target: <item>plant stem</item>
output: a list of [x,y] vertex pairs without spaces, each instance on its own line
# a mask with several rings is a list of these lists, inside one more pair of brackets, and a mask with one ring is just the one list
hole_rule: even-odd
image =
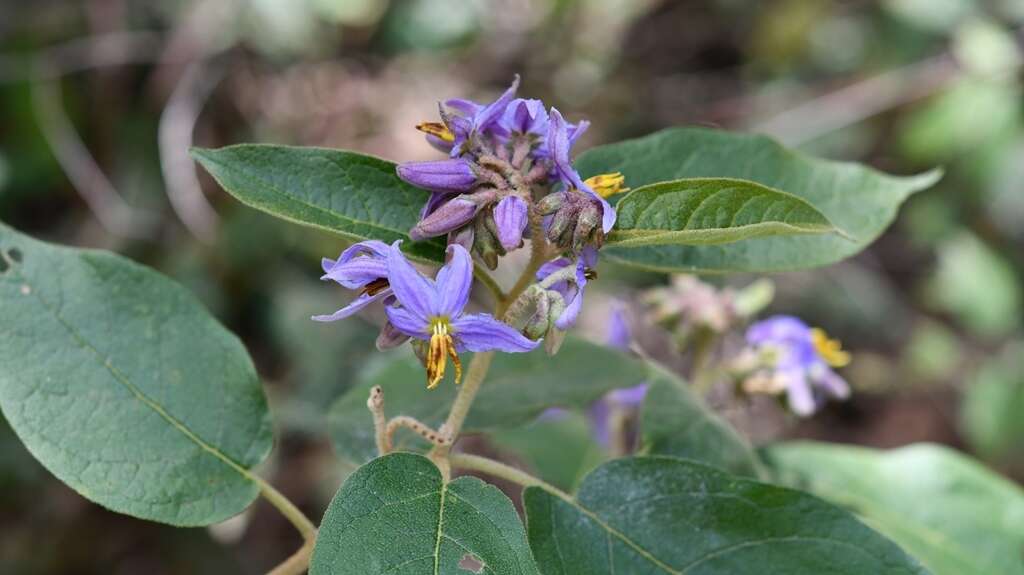
[[484,457],[470,454],[457,453],[450,455],[450,460],[453,465],[460,468],[478,471],[507,480],[525,487],[537,486],[555,495],[568,501],[573,501],[572,496],[556,487],[530,474],[498,461]]
[[453,403],[447,419],[439,431],[451,439],[444,445],[438,445],[434,447],[431,453],[435,459],[443,459],[447,457],[451,447],[457,439],[473,401],[487,373],[494,355],[493,351],[476,353],[470,363],[463,383]]
[[304,539],[304,545],[294,554],[267,574],[269,575],[297,575],[302,573],[307,569],[317,534],[316,526],[287,498],[263,479],[255,476],[251,476],[252,480],[257,484],[263,497],[289,520],[296,528]]
[[542,218],[531,210],[529,216],[531,231],[531,257],[526,267],[516,283],[500,302],[496,309],[495,315],[500,319],[504,319],[505,314],[518,298],[535,280],[535,275],[538,269],[544,264],[548,257],[548,243],[544,235]]

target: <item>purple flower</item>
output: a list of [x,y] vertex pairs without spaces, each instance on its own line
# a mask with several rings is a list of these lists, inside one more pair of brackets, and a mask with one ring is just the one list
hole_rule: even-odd
[[587,415],[592,427],[591,431],[595,440],[604,447],[609,447],[611,442],[611,417],[614,412],[628,412],[638,409],[642,404],[647,392],[648,384],[642,383],[637,386],[614,390],[610,392],[592,405],[588,410]]
[[337,260],[323,258],[322,267],[325,272],[321,279],[335,281],[348,289],[360,291],[358,297],[347,305],[332,314],[312,316],[312,320],[324,322],[335,321],[352,315],[373,302],[393,294],[389,286],[387,261],[388,247],[384,242],[369,240],[352,245],[343,251]]
[[513,328],[487,314],[465,314],[464,310],[469,298],[473,276],[473,266],[469,253],[459,244],[448,245],[448,263],[438,272],[435,281],[424,277],[406,260],[399,248],[401,241],[396,241],[387,251],[388,277],[393,291],[401,307],[387,307],[386,311],[390,321],[397,330],[413,338],[429,342],[426,364],[429,389],[435,387],[443,378],[447,361],[451,357],[456,369],[456,383],[460,380],[461,364],[455,352],[500,350],[508,352],[525,352],[533,349],[539,344],[525,337]]
[[516,75],[512,84],[499,98],[490,104],[484,105],[465,99],[449,99],[444,102],[444,107],[453,110],[455,114],[444,114],[446,123],[452,135],[451,152],[451,157],[459,157],[464,151],[464,145],[476,134],[491,134],[501,137],[507,135],[505,129],[499,121],[505,112],[508,105],[514,98],[521,79]]
[[799,416],[807,416],[813,413],[829,398],[842,400],[850,396],[850,388],[846,381],[830,368],[843,366],[849,362],[849,355],[841,350],[838,342],[830,339],[820,330],[811,328],[797,318],[790,316],[775,316],[751,325],[746,334],[746,341],[757,353],[766,358],[766,365],[743,384],[751,392],[786,393],[790,409]]
[[522,243],[522,236],[528,220],[528,205],[519,197],[510,195],[501,200],[494,209],[494,217],[498,238],[504,249],[509,251],[519,248]]
[[592,247],[588,247],[583,249],[575,262],[564,257],[548,262],[541,266],[536,275],[538,281],[543,281],[558,274],[558,279],[551,284],[548,289],[557,293],[561,296],[566,306],[564,310],[554,322],[556,328],[563,331],[569,329],[576,321],[582,306],[584,289],[587,283],[590,271],[596,264],[597,250]]
[[527,99],[517,98],[508,104],[500,120],[500,124],[503,131],[509,133],[532,134],[538,136],[544,136],[548,130],[549,117],[542,101],[535,99]]
[[614,301],[612,305],[612,309],[608,319],[608,328],[606,336],[606,342],[608,346],[625,351],[629,350],[632,339],[631,330],[626,315],[625,305],[620,301]]
[[[601,220],[604,233],[610,232],[616,220],[616,214],[611,205],[606,200],[583,181],[571,164],[570,151],[573,141],[570,137],[569,127],[557,109],[552,108],[550,124],[547,141],[554,166],[555,175],[560,179],[567,188],[574,188],[586,193],[599,203],[601,207]],[[581,131],[577,128],[577,132]]]
[[398,176],[406,182],[418,187],[437,193],[459,193],[468,191],[476,186],[478,179],[469,163],[462,159],[449,159],[447,160],[416,162],[409,162],[398,165],[396,169]]

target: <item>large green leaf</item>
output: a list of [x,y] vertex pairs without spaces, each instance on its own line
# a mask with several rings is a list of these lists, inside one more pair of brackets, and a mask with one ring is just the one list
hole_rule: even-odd
[[537,569],[527,544],[524,530],[513,504],[500,490],[474,477],[461,477],[445,484],[438,469],[425,457],[408,453],[393,453],[370,462],[351,475],[333,499],[322,521],[310,567],[310,575],[361,575],[386,573],[397,575],[465,575],[472,572],[508,575],[535,575]]
[[[588,405],[612,389],[637,385],[645,379],[647,368],[644,363],[618,351],[569,337],[555,357],[548,357],[542,349],[524,354],[497,354],[463,428],[467,434],[523,425],[551,406],[580,407]],[[342,456],[357,462],[367,461],[376,454],[371,416],[365,405],[369,390],[377,384],[383,388],[385,409],[388,415],[409,414],[433,427],[442,423],[458,390],[450,378],[433,390],[426,390],[424,371],[416,359],[407,355],[397,356],[367,370],[352,389],[334,404],[329,415],[330,432],[336,451]],[[399,448],[408,449],[416,444],[417,435],[401,433],[396,442]]]
[[42,464],[82,495],[113,510],[146,519],[178,525],[206,525],[240,513],[259,493],[247,470],[263,460],[273,445],[269,413],[253,364],[240,341],[217,323],[188,291],[161,275],[111,253],[56,247],[30,239],[0,224],[0,302],[0,408],[19,437]]
[[738,478],[694,462],[665,457],[636,457],[611,461],[587,476],[574,500],[538,487],[528,487],[524,494],[529,542],[544,575],[605,574],[772,575],[907,575],[927,573],[892,542],[875,533],[846,512],[805,493]]
[[821,234],[837,231],[827,218],[802,198],[752,182],[728,178],[694,178],[646,185],[634,190],[619,200],[616,206],[618,217],[615,229],[608,238],[607,246],[632,247],[666,245],[704,245],[728,243],[758,237],[777,235]]
[[729,424],[712,411],[681,380],[669,373],[660,370],[651,384],[644,402],[641,414],[641,453],[672,456],[679,458],[696,460],[735,474],[757,477],[761,465],[748,442]]
[[735,243],[711,246],[665,246],[632,248],[609,246],[601,252],[616,261],[659,271],[713,272],[789,270],[833,263],[858,252],[874,240],[894,218],[898,207],[909,195],[932,185],[941,175],[936,171],[912,177],[893,177],[859,165],[813,159],[788,150],[767,137],[737,134],[697,128],[672,128],[642,138],[596,147],[578,157],[576,165],[584,177],[604,172],[622,171],[628,185],[635,188],[655,183],[684,178],[738,178],[793,194],[807,201],[855,241],[833,234],[806,236],[778,236],[747,239]]
[[421,260],[443,262],[443,243],[437,240],[412,243],[407,233],[418,221],[421,208],[428,198],[428,192],[405,183],[397,177],[394,163],[374,157],[347,151],[321,148],[244,144],[217,149],[193,148],[192,154],[211,174],[223,188],[244,203],[283,219],[333,232],[353,241],[375,239],[390,243],[396,240],[406,240],[402,248]]
[[893,538],[937,575],[1024,575],[1024,490],[950,449],[934,445],[916,445],[891,451],[809,442],[792,442],[774,446],[766,451],[768,460],[782,481],[808,490],[858,513],[875,528]]

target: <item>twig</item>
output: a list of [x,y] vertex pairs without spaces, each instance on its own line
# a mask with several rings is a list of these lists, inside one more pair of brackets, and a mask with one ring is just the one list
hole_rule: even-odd
[[31,85],[31,97],[34,113],[44,138],[52,150],[57,161],[73,186],[102,226],[111,234],[122,237],[139,238],[149,237],[158,220],[153,213],[133,208],[126,203],[100,168],[75,130],[62,105],[62,93],[59,79],[52,75],[50,64],[44,60],[38,60],[36,66],[37,73]]
[[389,453],[392,448],[394,435],[400,427],[408,428],[436,446],[451,446],[452,438],[447,430],[435,430],[414,418],[409,416],[400,415],[393,418],[387,422],[385,433],[385,445]]
[[196,172],[196,166],[187,152],[192,145],[194,128],[205,102],[222,76],[221,71],[211,71],[204,60],[191,62],[185,70],[170,96],[160,118],[158,132],[159,151],[168,199],[177,216],[191,233],[202,241],[210,244],[214,241],[219,218],[203,194]]
[[567,501],[574,501],[572,496],[556,487],[530,474],[495,460],[480,456],[461,453],[457,453],[449,455],[452,465],[457,467],[486,473],[490,475],[508,480],[524,487],[539,487]]
[[367,401],[367,406],[371,413],[373,418],[376,444],[378,449],[378,454],[383,455],[391,451],[391,445],[386,430],[387,421],[384,412],[383,402],[384,400],[382,387],[378,386],[374,386],[370,391],[369,397]]

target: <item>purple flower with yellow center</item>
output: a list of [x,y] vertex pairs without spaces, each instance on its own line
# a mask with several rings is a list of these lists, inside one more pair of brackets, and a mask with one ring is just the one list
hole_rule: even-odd
[[312,320],[324,322],[335,321],[353,315],[375,301],[393,295],[388,280],[387,257],[389,246],[381,241],[369,240],[352,245],[342,252],[337,260],[323,257],[322,264],[324,273],[321,280],[333,280],[348,289],[359,290],[359,295],[350,303],[332,314],[312,316]]
[[828,337],[823,330],[809,327],[800,319],[790,316],[775,316],[751,325],[746,334],[746,341],[761,358],[761,368],[745,381],[743,385],[745,390],[752,393],[786,394],[789,407],[797,415],[808,416],[822,406],[827,399],[845,400],[850,396],[850,387],[844,379],[831,369],[844,366],[850,362],[849,354],[843,351],[839,342]]
[[388,279],[399,306],[388,306],[386,311],[391,324],[400,332],[410,337],[429,342],[426,360],[428,388],[433,388],[443,379],[448,359],[452,360],[456,370],[456,384],[461,380],[461,363],[456,353],[465,351],[478,352],[494,350],[509,352],[525,352],[534,349],[539,343],[527,338],[510,326],[487,314],[465,314],[464,310],[469,298],[473,277],[473,265],[469,254],[461,245],[453,244],[447,248],[448,261],[432,280],[419,273],[405,258],[399,248],[401,241],[396,241],[387,251]]

